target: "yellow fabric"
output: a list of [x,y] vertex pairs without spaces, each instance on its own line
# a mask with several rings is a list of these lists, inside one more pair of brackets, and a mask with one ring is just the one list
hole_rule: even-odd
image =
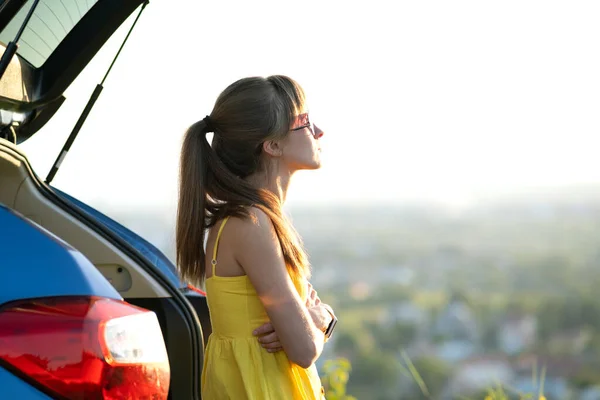
[[215,276],[215,267],[217,262],[216,260],[217,258],[218,246],[221,235],[225,225],[229,217],[226,217],[223,221],[219,229],[213,250],[212,265],[212,275]]
[[[218,232],[213,253],[212,267],[213,275],[206,280],[206,291],[212,326],[212,333],[208,341],[204,356],[204,365],[201,379],[203,400],[320,400],[325,399],[316,366],[305,369],[290,362],[284,352],[270,353],[261,346],[256,337],[252,335],[252,331],[269,320],[253,286],[247,276],[227,277],[220,277],[215,274],[217,247],[226,220],[224,220]],[[302,299],[306,299],[306,281],[295,279],[294,283]]]

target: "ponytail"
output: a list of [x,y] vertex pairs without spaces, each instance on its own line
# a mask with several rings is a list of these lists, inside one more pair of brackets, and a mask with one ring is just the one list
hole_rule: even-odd
[[206,216],[207,198],[206,187],[208,172],[208,160],[211,149],[206,137],[208,126],[204,119],[190,126],[184,137],[181,154],[179,180],[179,195],[176,225],[176,261],[180,268],[181,276],[184,281],[196,282],[204,277],[205,269],[205,258],[204,245],[206,230]]

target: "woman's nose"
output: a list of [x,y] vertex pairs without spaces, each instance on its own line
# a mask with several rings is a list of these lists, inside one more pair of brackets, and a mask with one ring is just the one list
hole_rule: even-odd
[[316,125],[314,125],[314,136],[316,139],[320,139],[324,134],[324,132]]

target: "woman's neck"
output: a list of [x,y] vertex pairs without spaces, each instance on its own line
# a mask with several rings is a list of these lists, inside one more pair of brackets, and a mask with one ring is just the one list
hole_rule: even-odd
[[269,174],[264,172],[254,174],[245,179],[255,187],[268,190],[275,194],[280,200],[282,204],[285,202],[289,185],[290,183],[292,174],[286,171],[276,171],[278,172]]

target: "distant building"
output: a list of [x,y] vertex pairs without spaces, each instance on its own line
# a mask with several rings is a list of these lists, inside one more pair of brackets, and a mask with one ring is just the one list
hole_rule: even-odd
[[378,270],[379,283],[391,283],[400,285],[407,286],[413,283],[415,274],[413,269],[405,266],[394,265],[392,266],[384,266]]
[[579,395],[579,396],[578,400],[600,400],[600,387],[591,387],[582,391]]
[[388,310],[387,321],[391,323],[400,323],[421,326],[425,325],[429,319],[426,312],[410,301],[404,301],[392,305]]
[[445,310],[444,309],[435,322],[432,332],[434,336],[443,340],[451,340],[468,341],[474,343],[478,341],[480,335],[474,315],[468,303],[458,295],[454,295]]
[[508,316],[504,322],[500,326],[497,338],[500,349],[507,354],[517,354],[529,348],[534,345],[537,338],[537,328],[538,324],[536,316],[530,315],[513,314]]
[[454,376],[449,382],[444,393],[444,398],[453,399],[458,395],[467,395],[477,393],[490,387],[494,387],[499,383],[504,383],[509,382],[514,379],[515,374],[511,367],[509,361],[505,355],[485,355],[468,358],[456,366]]
[[537,371],[537,376],[540,377],[542,368],[545,372],[543,387],[543,392],[548,399],[568,399],[572,395],[568,382],[580,373],[585,366],[583,361],[577,357],[569,356],[553,356],[530,354],[523,354],[512,364],[517,376],[511,385],[517,390],[528,393],[538,393],[540,384],[538,378],[535,383],[532,379],[532,372]]
[[457,363],[470,358],[476,354],[478,350],[477,345],[471,341],[467,340],[447,340],[437,344],[435,347],[435,356],[449,363]]

